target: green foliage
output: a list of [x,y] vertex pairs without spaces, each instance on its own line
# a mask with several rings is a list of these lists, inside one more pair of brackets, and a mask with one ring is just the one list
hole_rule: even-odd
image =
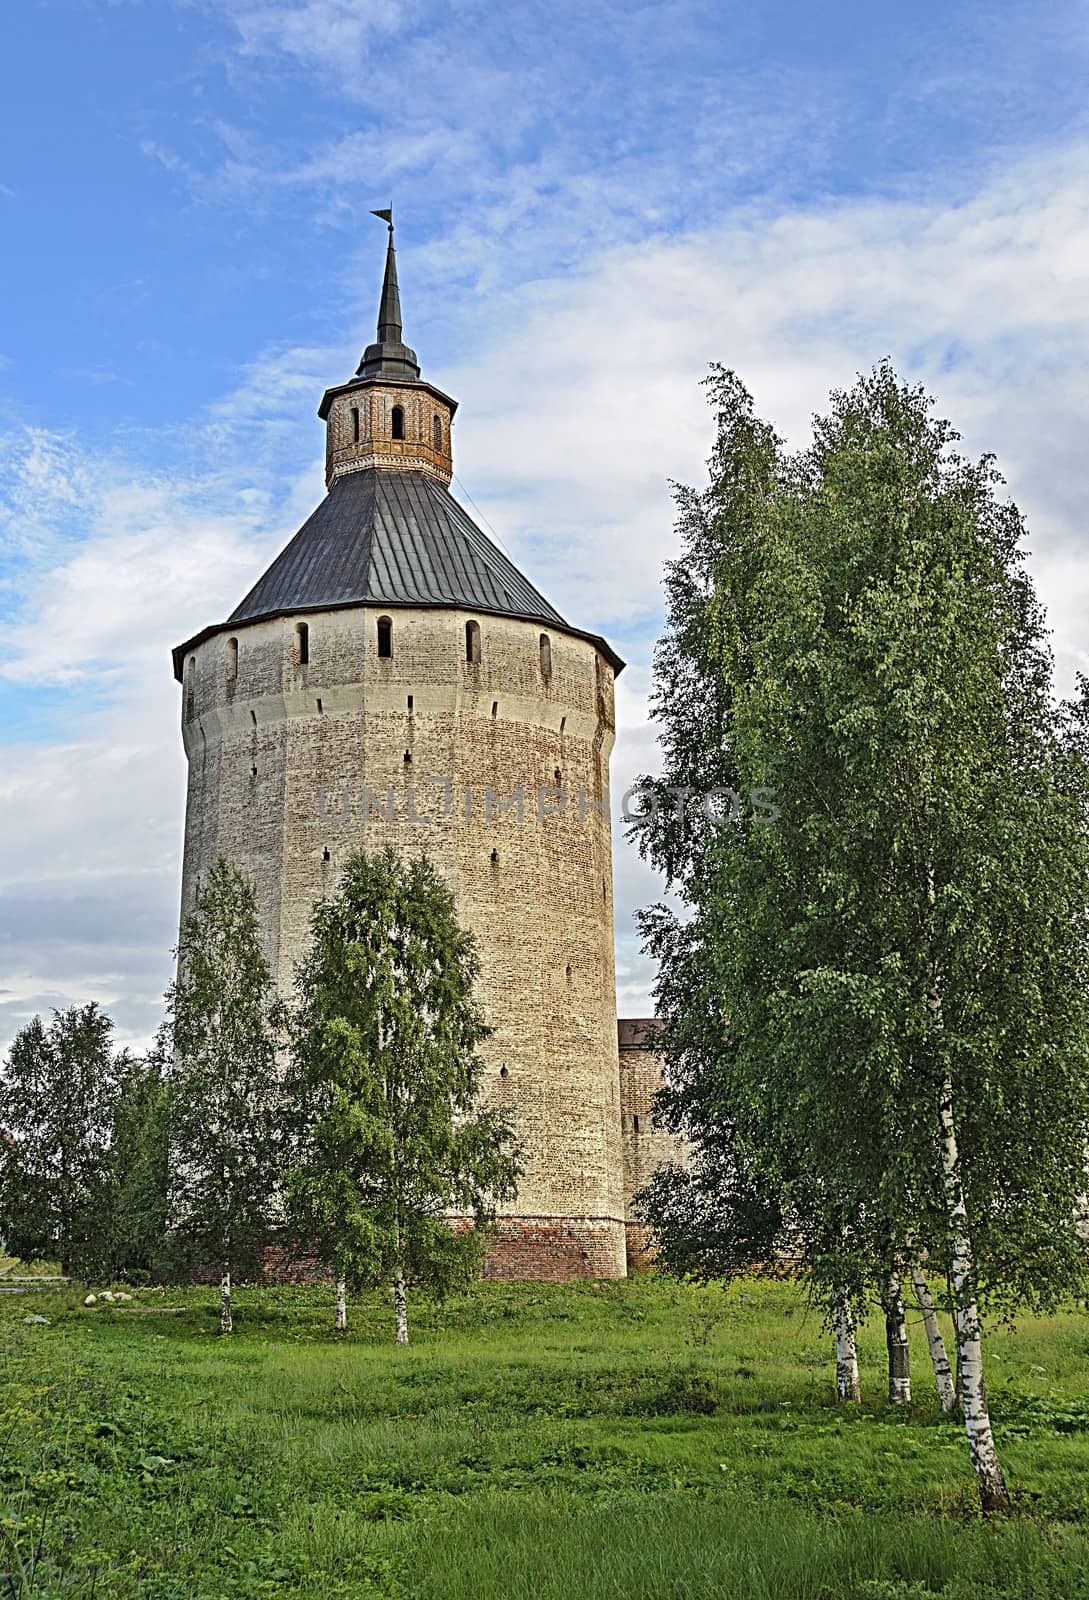
[[282,1106],[276,1060],[278,1013],[269,967],[261,949],[254,886],[230,863],[220,856],[183,927],[178,950],[178,976],[168,993],[162,1045],[169,1102],[169,1214],[173,1243],[186,1260],[236,1274],[255,1265],[268,1238],[283,1159]]
[[[403,861],[390,850],[372,856],[359,851],[349,859],[337,895],[314,908],[312,946],[298,973],[290,1091],[296,1109],[297,1149],[288,1183],[289,1207],[296,1231],[352,1289],[402,1279],[441,1296],[479,1271],[497,1201],[512,1197],[518,1170],[510,1127],[503,1115],[475,1107],[481,1069],[477,1048],[488,1032],[472,996],[478,965],[472,938],[458,926],[450,892],[427,859]],[[474,1223],[455,1231],[446,1220],[451,1213]]]
[[[848,1417],[832,1404],[832,1359],[798,1284],[747,1280],[721,1293],[649,1278],[612,1283],[482,1283],[418,1311],[416,1347],[405,1353],[387,1342],[388,1294],[361,1297],[348,1335],[331,1335],[326,1287],[241,1288],[233,1341],[218,1340],[215,1288],[139,1292],[133,1306],[84,1308],[74,1290],[0,1297],[0,1572],[36,1571],[19,1595],[109,1595],[112,1600],[263,1600],[267,1596],[412,1600],[602,1600],[620,1594],[663,1600],[719,1594],[783,1600],[911,1596],[916,1589],[951,1600],[1081,1600],[1089,1588],[1089,1432],[1059,1424],[1085,1410],[1089,1319],[1080,1309],[995,1332],[992,1395],[1000,1440],[1015,1480],[1018,1516],[1002,1527],[981,1526],[955,1423],[940,1415],[932,1386],[923,1382],[909,1415],[875,1403]],[[863,1370],[882,1368],[884,1335],[878,1321],[860,1331]],[[48,1328],[24,1324],[31,1311],[51,1317]]]
[[[1044,625],[1021,557],[1019,512],[998,496],[993,462],[961,460],[925,395],[882,367],[833,399],[808,451],[788,456],[734,374],[716,371],[709,384],[719,423],[708,491],[680,494],[681,557],[668,568],[669,624],[657,655],[656,707],[667,770],[651,791],[661,804],[638,832],[643,851],[672,878],[691,914],[683,919],[657,906],[642,921],[649,951],[661,960],[659,1007],[675,1072],[665,1111],[700,1150],[694,1172],[661,1180],[645,1197],[669,1253],[684,1268],[744,1264],[776,1237],[821,1275],[860,1290],[887,1260],[924,1244],[940,1270],[947,1260],[948,1218],[937,1145],[944,1084],[951,1084],[970,1232],[991,1302],[1046,1304],[1078,1283],[1084,1251],[1074,1228],[1089,1133],[1089,979],[1085,913],[1089,866],[1084,721],[1053,703]],[[779,820],[762,822],[748,805],[732,818],[671,797],[718,788],[774,791]],[[707,1232],[703,1256],[692,1217],[713,1221],[716,1197],[736,1207],[744,1199],[737,1225]]]
[[113,1120],[110,1157],[112,1194],[110,1258],[113,1272],[121,1276],[146,1281],[165,1255],[169,1166],[169,1103],[160,1056],[155,1052],[145,1060],[128,1062],[120,1082]]
[[109,1266],[113,1191],[110,1149],[113,1121],[122,1083],[133,1067],[126,1057],[113,1051],[111,1021],[95,1004],[55,1013],[48,1027],[37,1017],[14,1038],[0,1081],[0,1140],[0,1235],[8,1251],[28,1262],[44,1259],[59,1260],[63,1272],[86,1277]]

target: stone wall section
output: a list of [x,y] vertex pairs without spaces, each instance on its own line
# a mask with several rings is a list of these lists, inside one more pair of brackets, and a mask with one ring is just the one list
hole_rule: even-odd
[[654,1119],[654,1098],[667,1084],[667,1067],[657,1041],[662,1025],[655,1019],[620,1019],[617,1023],[620,1083],[621,1125],[628,1269],[635,1270],[650,1265],[653,1259],[653,1241],[647,1229],[634,1214],[633,1200],[660,1166],[686,1161],[686,1147]]

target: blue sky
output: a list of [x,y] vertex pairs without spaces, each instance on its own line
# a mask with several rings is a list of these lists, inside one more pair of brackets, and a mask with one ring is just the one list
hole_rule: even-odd
[[[1089,142],[1084,105],[1089,29],[1082,6],[948,3],[896,8],[854,4],[483,4],[473,0],[33,0],[0,20],[0,734],[0,1043],[37,1007],[98,997],[137,1041],[154,1027],[175,929],[183,777],[169,647],[232,606],[321,495],[320,392],[351,373],[373,324],[384,234],[369,209],[394,201],[407,334],[431,378],[459,397],[455,485],[572,623],[607,633],[627,659],[613,788],[654,759],[646,703],[662,561],[673,552],[669,480],[699,481],[711,434],[698,383],[711,359],[738,367],[762,408],[797,443],[830,388],[884,356],[932,389],[973,450],[994,449],[1030,522],[1033,569],[1053,622],[1060,682],[1087,661],[1083,437],[1089,333]],[[631,932],[630,909],[656,892],[653,880],[617,842],[621,1010],[643,1011],[650,977]]]

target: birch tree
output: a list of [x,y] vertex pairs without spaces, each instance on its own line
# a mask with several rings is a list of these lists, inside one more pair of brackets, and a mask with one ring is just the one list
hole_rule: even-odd
[[[992,460],[964,461],[928,399],[882,366],[833,399],[807,450],[789,456],[735,375],[716,370],[709,385],[719,421],[708,490],[680,494],[681,555],[667,570],[669,623],[657,655],[655,714],[661,727],[666,771],[648,790],[640,845],[687,902],[684,919],[659,906],[643,918],[648,949],[662,961],[660,1000],[676,1078],[693,1102],[728,1110],[732,1140],[753,1167],[770,1160],[795,1174],[792,1198],[805,1215],[823,1198],[872,1287],[887,1294],[888,1264],[925,1257],[952,1280],[967,1441],[985,1509],[1009,1503],[986,1408],[981,1339],[989,1304],[1051,1304],[1080,1280],[1081,1248],[1075,1231],[1089,1123],[1085,723],[1054,703],[1043,620],[1023,564],[1021,516],[1004,498]],[[703,987],[693,1001],[683,979],[696,956]],[[835,1252],[821,1250],[809,1269],[828,1276]],[[699,797],[730,790],[730,806],[716,810]],[[711,1110],[695,1127],[714,1140]],[[779,819],[766,821],[769,790]]]
[[170,1176],[169,1217],[173,1238],[192,1264],[214,1269],[220,1278],[220,1332],[232,1333],[232,1281],[240,1270],[258,1267],[275,1214],[283,1161],[283,1111],[276,1057],[278,1010],[269,967],[261,949],[254,887],[237,868],[221,856],[211,871],[180,934],[177,979],[168,992],[163,1048],[168,1064]]
[[922,1316],[940,1404],[943,1412],[952,1412],[956,1406],[956,1390],[948,1357],[937,1314],[937,1310],[922,1263],[916,1260],[912,1268],[912,1282]]
[[897,1269],[891,1269],[885,1280],[881,1300],[884,1317],[888,1368],[888,1399],[890,1404],[908,1405],[911,1401],[910,1354],[901,1280]]
[[8,1250],[27,1261],[58,1259],[62,1272],[87,1277],[109,1267],[112,1193],[110,1151],[113,1118],[129,1057],[113,1048],[113,1024],[95,1003],[54,1013],[49,1025],[36,1016],[14,1039],[0,1077],[0,1235]]
[[451,893],[425,857],[403,861],[389,851],[350,856],[336,896],[317,905],[312,918],[312,944],[297,976],[290,1085],[298,1138],[288,1186],[289,1211],[296,1234],[326,1262],[337,1284],[337,1327],[347,1326],[346,1292],[387,1282],[393,1293],[396,1343],[408,1343],[408,1293],[414,1285],[439,1298],[480,1272],[497,1203],[513,1197],[519,1168],[508,1118],[478,1104],[483,1066],[477,1049],[489,1032],[472,994],[479,967],[472,937],[458,926]]

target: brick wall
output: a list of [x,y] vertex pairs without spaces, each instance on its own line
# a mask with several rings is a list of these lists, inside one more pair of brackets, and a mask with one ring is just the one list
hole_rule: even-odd
[[625,1227],[614,1219],[523,1217],[504,1219],[500,1224],[498,1237],[489,1254],[484,1276],[494,1279],[533,1279],[543,1281],[566,1281],[572,1279],[609,1278],[624,1275],[617,1265],[624,1263],[626,1252]]
[[634,1198],[661,1165],[685,1162],[685,1147],[654,1120],[654,1098],[666,1083],[666,1064],[656,1045],[661,1025],[654,1019],[619,1019],[618,1026],[622,1156],[624,1171],[627,1264],[630,1271],[648,1266],[653,1258],[653,1240],[631,1209]]
[[[395,382],[383,379],[354,384],[335,393],[330,403],[327,422],[326,467],[327,487],[342,474],[382,465],[425,471],[449,485],[452,474],[451,436],[454,402],[424,381]],[[403,439],[393,438],[392,413],[397,406],[403,417]]]

